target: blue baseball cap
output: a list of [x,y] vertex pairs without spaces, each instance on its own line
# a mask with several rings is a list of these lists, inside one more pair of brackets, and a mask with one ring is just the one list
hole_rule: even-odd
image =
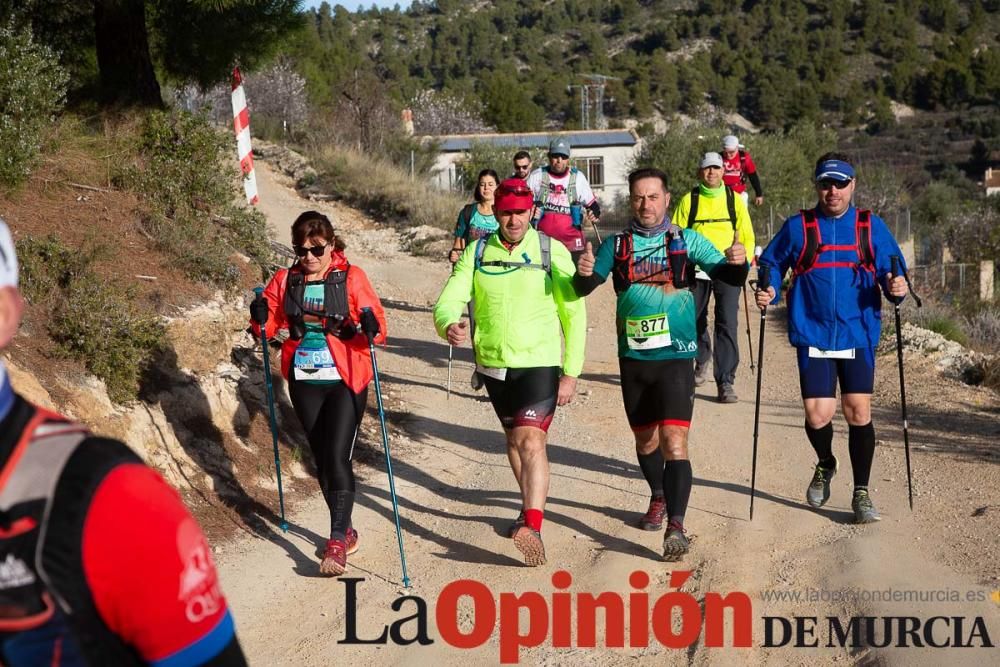
[[830,159],[823,162],[817,166],[814,180],[817,182],[827,179],[842,181],[852,180],[855,176],[855,172],[852,166],[848,163],[842,160]]

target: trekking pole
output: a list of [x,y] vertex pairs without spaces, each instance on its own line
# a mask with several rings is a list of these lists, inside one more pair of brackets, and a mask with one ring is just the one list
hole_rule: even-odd
[[[288,532],[288,526],[285,515],[278,440],[277,424],[276,420],[274,395],[271,376],[271,368],[269,360],[269,352],[266,331],[267,311],[266,307],[259,307],[254,313],[254,318],[260,326],[260,336],[263,352],[263,369],[268,403],[270,424],[279,498],[280,518],[280,527],[283,532]],[[255,287],[254,292],[258,301],[263,302],[263,287]]]
[[[767,307],[761,308],[757,371],[753,441],[751,490],[749,514],[752,522],[754,503],[759,421],[763,363],[764,339]],[[755,286],[751,283],[751,287],[755,290],[767,291],[770,285],[770,266],[758,265],[758,279]]]
[[448,370],[447,379],[446,398],[450,399],[451,384],[452,374],[453,352],[453,346],[449,342],[448,349]]
[[[377,362],[374,345],[374,336],[370,331],[366,331],[373,370],[377,404],[386,461],[390,492],[393,508],[398,543],[401,561],[404,588],[410,588],[410,581],[408,577],[399,516],[398,504],[395,489],[390,450],[384,412]],[[374,313],[369,306],[362,309],[362,317],[369,317],[374,318]]]
[[746,320],[746,332],[748,340],[750,368],[753,373],[755,370],[753,354],[752,340],[748,304],[748,299],[745,284],[741,288],[743,293],[743,297]]
[[594,230],[599,247],[602,243],[602,239],[597,225],[597,220],[591,215],[591,223]]
[[[895,326],[897,349],[897,356],[899,372],[900,393],[905,455],[908,489],[909,509],[913,511],[913,497],[910,450],[908,435],[908,424],[904,376],[903,343],[901,333],[900,300],[893,299],[895,315]],[[900,257],[893,255],[891,259],[891,271],[893,279],[899,275]],[[913,291],[909,278],[904,274],[907,285],[914,297],[918,307],[922,306],[921,300]]]

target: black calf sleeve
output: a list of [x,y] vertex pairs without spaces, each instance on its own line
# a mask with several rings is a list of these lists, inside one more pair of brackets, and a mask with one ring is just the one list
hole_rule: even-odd
[[827,468],[832,467],[833,461],[832,445],[833,435],[832,421],[817,429],[812,428],[807,421],[805,424],[805,431],[810,442],[817,455],[820,465]]
[[855,486],[867,487],[873,462],[875,448],[876,444],[873,423],[869,423],[861,426],[849,425],[849,439],[848,444],[854,482]]
[[637,451],[637,457],[641,471],[651,490],[651,495],[656,496],[663,496],[664,461],[661,450],[657,447],[651,454],[639,454]]

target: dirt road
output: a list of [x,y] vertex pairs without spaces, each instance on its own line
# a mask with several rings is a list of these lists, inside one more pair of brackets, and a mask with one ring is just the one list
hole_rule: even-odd
[[[528,570],[504,530],[521,505],[504,451],[502,432],[484,394],[470,390],[471,350],[456,349],[451,398],[446,398],[447,347],[434,333],[429,310],[449,272],[445,262],[399,253],[393,231],[378,229],[344,207],[328,205],[349,244],[349,258],[367,271],[387,308],[390,344],[378,353],[384,390],[393,403],[391,445],[412,594],[426,600],[430,645],[343,645],[351,615],[359,638],[376,638],[386,626],[418,611],[412,599],[395,612],[390,606],[401,592],[401,570],[384,465],[373,455],[374,467],[360,467],[355,521],[362,550],[350,558],[348,576],[356,577],[356,613],[346,610],[347,582],[319,577],[317,551],[329,519],[318,491],[291,517],[292,529],[280,544],[251,538],[225,545],[217,560],[243,645],[254,665],[406,664],[493,665],[500,660],[499,626],[479,648],[457,649],[442,641],[435,618],[437,597],[450,582],[468,578],[485,584],[493,595],[537,591],[553,610],[553,574],[563,569],[573,577],[566,593],[620,592],[628,607],[629,593],[648,593],[651,603],[670,590],[671,565],[659,560],[662,535],[633,527],[647,503],[648,490],[639,472],[621,402],[613,333],[613,295],[609,284],[588,299],[590,328],[585,369],[574,404],[558,412],[549,434],[552,481],[544,532],[549,565]],[[522,664],[908,664],[997,664],[997,648],[828,648],[829,618],[878,617],[874,641],[884,638],[883,617],[964,617],[963,629],[938,621],[934,637],[966,640],[980,616],[993,643],[1000,641],[1000,604],[987,598],[998,583],[997,436],[958,434],[973,417],[988,421],[996,403],[969,404],[949,435],[917,402],[911,407],[917,511],[909,512],[897,407],[884,397],[874,417],[879,441],[872,478],[873,498],[884,518],[880,523],[858,528],[850,523],[851,476],[846,454],[846,426],[837,418],[835,451],[844,461],[828,506],[816,512],[803,503],[814,457],[805,439],[793,358],[779,317],[768,322],[755,518],[748,520],[754,381],[745,359],[735,385],[741,401],[734,405],[716,404],[712,382],[699,389],[690,441],[695,481],[686,523],[694,538],[691,554],[676,568],[693,571],[682,587],[705,607],[706,593],[746,592],[752,605],[753,639],[751,648],[708,648],[703,634],[686,649],[668,650],[651,634],[646,648],[605,648],[604,613],[597,614],[597,648],[580,648],[576,630],[570,648],[554,648],[551,627],[540,646],[519,651]],[[764,616],[818,617],[813,638],[819,648],[765,648]],[[268,169],[258,170],[265,213],[282,228],[309,205],[274,183]],[[880,361],[878,396],[893,396],[896,379],[893,355]],[[458,607],[460,631],[473,631],[472,604],[467,597]],[[635,588],[628,578],[635,570],[649,574],[649,584]],[[961,601],[918,601],[940,591]],[[369,415],[368,446],[381,448]],[[411,620],[401,631],[412,638],[418,623]],[[520,611],[522,632],[528,627],[528,610]]]

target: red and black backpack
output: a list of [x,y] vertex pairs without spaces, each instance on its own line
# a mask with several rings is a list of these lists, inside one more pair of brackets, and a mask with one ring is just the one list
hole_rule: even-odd
[[[864,270],[875,274],[874,254],[871,236],[871,210],[855,209],[855,242],[851,245],[840,245],[824,244],[822,241],[818,221],[815,209],[801,211],[803,230],[803,246],[793,270],[793,275],[797,276],[817,268],[848,268]],[[823,253],[853,249],[857,255],[857,262],[839,261],[820,261]]]

